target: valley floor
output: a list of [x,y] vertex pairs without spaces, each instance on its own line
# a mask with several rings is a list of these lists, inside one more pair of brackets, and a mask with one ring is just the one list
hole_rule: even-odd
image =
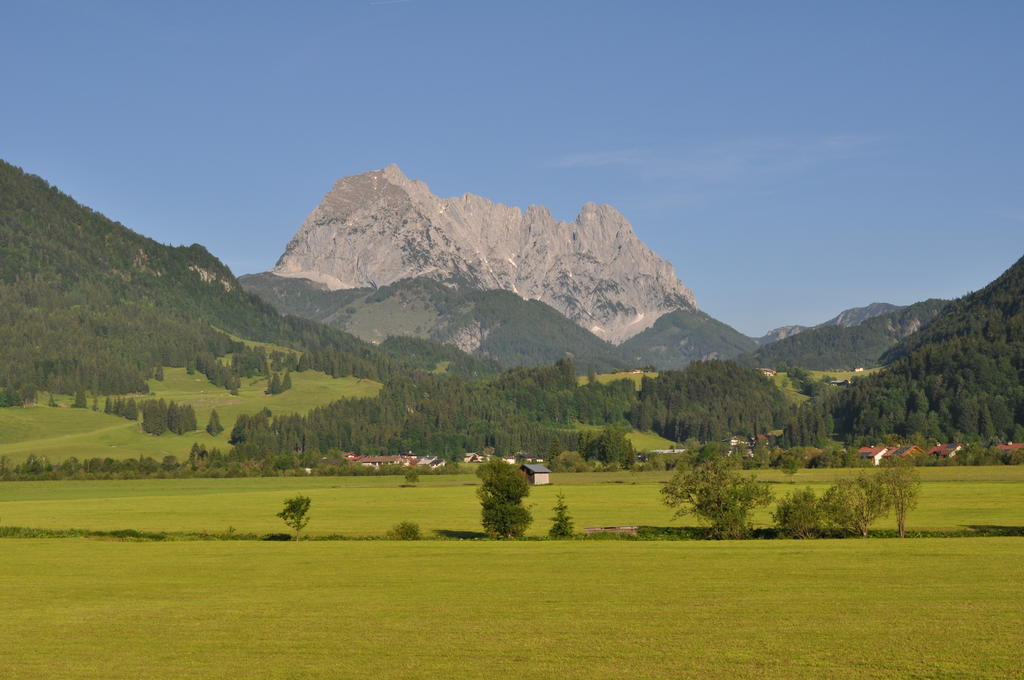
[[1019,645],[1024,616],[1024,540],[1011,538],[966,539],[679,542],[233,542],[132,543],[77,540],[5,540],[0,568],[4,621],[0,628],[3,674],[6,679],[299,678],[653,678],[752,679],[1013,678],[1024,673]]
[[[230,479],[156,479],[113,481],[0,482],[0,521],[3,525],[56,529],[123,530],[182,532],[223,532],[232,527],[240,532],[265,533],[287,531],[276,515],[285,498],[301,493],[313,499],[308,535],[340,534],[353,537],[380,537],[402,520],[417,522],[426,536],[433,537],[438,533],[469,535],[480,532],[480,505],[474,490],[479,480],[471,471],[456,475],[423,475],[416,487],[409,487],[401,476],[236,478]],[[586,526],[633,525],[663,526],[696,524],[692,517],[673,521],[671,510],[661,504],[659,490],[671,472],[555,473],[549,486],[533,487],[525,502],[535,517],[528,535],[546,535],[557,494],[562,491],[578,530]],[[920,468],[923,483],[919,507],[909,514],[908,529],[955,530],[981,526],[1024,527],[1024,466]],[[839,477],[859,473],[859,469],[806,469],[790,477],[777,470],[760,471],[757,476],[770,484],[776,498],[807,485],[820,493]],[[755,515],[755,525],[770,526],[771,519],[768,508]],[[892,517],[878,521],[875,528],[895,528]]]

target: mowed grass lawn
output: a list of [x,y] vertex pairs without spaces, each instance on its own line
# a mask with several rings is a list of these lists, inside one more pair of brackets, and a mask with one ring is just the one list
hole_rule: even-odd
[[5,680],[72,678],[133,679],[513,678],[830,679],[961,678],[965,680],[1020,678],[1024,672],[1020,643],[1024,619],[1024,540],[1011,538],[697,542],[233,542],[130,543],[72,539],[3,541],[0,568],[3,610],[0,669]]
[[[0,525],[101,530],[131,529],[157,531],[222,532],[233,526],[238,531],[267,533],[287,530],[276,516],[285,498],[301,493],[313,499],[308,534],[340,534],[353,537],[380,536],[400,521],[414,521],[430,536],[437,532],[480,532],[480,506],[474,490],[478,481],[471,472],[458,475],[422,476],[417,487],[403,487],[403,477],[328,477],[105,481],[18,482],[0,483]],[[548,530],[556,493],[563,492],[577,527],[633,524],[663,526],[699,524],[691,517],[673,520],[671,510],[661,504],[659,490],[671,473],[622,473],[552,474],[553,485],[533,488],[526,502],[535,517],[529,535],[544,535]],[[919,507],[909,515],[908,529],[956,529],[975,526],[1024,526],[1024,467],[921,468],[923,483]],[[807,485],[820,493],[839,476],[855,474],[856,470],[801,470],[792,479],[776,470],[759,473],[778,497]],[[757,512],[756,525],[771,525],[770,508]],[[876,528],[895,528],[892,517],[877,522]]]
[[[275,413],[304,413],[315,407],[343,398],[375,396],[382,385],[373,381],[351,377],[335,378],[313,370],[292,374],[293,388],[274,396],[264,394],[268,382],[264,378],[244,380],[237,396],[212,384],[202,374],[188,375],[184,368],[164,368],[164,381],[149,380],[151,396],[135,396],[136,400],[159,399],[191,404],[196,412],[199,430],[183,435],[166,433],[158,437],[142,433],[139,422],[102,413],[103,399],[99,401],[100,411],[44,406],[0,409],[0,456],[6,456],[14,463],[22,462],[29,455],[44,456],[55,462],[74,456],[81,460],[94,457],[120,459],[148,456],[159,460],[168,454],[184,459],[195,442],[211,447],[229,448],[227,441],[238,415],[268,408]],[[213,438],[203,431],[214,408],[226,430]],[[70,404],[70,397],[58,398],[58,403]],[[49,398],[41,398],[40,403],[45,405]]]

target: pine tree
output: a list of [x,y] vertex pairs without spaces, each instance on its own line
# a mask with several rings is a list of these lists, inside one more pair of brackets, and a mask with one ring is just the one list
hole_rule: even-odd
[[280,391],[283,392],[291,389],[292,385],[292,381],[290,375],[290,371],[285,373],[285,374],[280,387]]
[[206,432],[212,436],[218,436],[224,429],[220,422],[219,417],[216,410],[212,410],[210,416],[208,424],[206,427]]
[[77,390],[74,401],[72,407],[75,408],[87,408],[87,399],[84,390]]
[[553,523],[549,533],[549,537],[558,539],[561,538],[569,538],[573,536],[574,530],[573,522],[569,514],[567,504],[565,503],[564,494],[560,493],[557,496],[557,501],[554,507],[555,514],[552,519]]

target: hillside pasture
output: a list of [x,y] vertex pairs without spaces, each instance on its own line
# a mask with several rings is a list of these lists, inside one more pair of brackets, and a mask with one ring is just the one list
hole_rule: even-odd
[[[138,422],[103,413],[104,398],[99,399],[99,411],[68,408],[72,397],[55,395],[58,407],[46,407],[50,395],[43,395],[36,406],[0,409],[0,454],[17,464],[29,455],[44,456],[53,461],[60,461],[72,456],[82,459],[95,457],[121,459],[149,456],[158,460],[168,455],[185,458],[194,443],[226,449],[230,431],[239,415],[268,408],[274,413],[304,413],[315,407],[343,398],[372,397],[381,389],[380,383],[356,377],[333,378],[316,370],[292,374],[293,388],[277,395],[266,395],[267,380],[263,378],[245,379],[237,396],[212,384],[201,374],[188,375],[184,368],[164,368],[164,381],[149,380],[149,395],[131,395],[137,400],[160,399],[193,405],[200,430],[180,436],[172,433],[154,436],[142,432]],[[215,408],[225,431],[213,438],[204,431],[210,413]]]
[[[599,384],[607,384],[619,380],[629,380],[634,383],[635,388],[638,392],[641,388],[641,385],[643,377],[654,378],[658,377],[659,373],[650,371],[637,373],[630,371],[624,371],[622,372],[596,374],[596,379]],[[588,383],[589,378],[586,376],[577,376],[577,384],[584,385]]]

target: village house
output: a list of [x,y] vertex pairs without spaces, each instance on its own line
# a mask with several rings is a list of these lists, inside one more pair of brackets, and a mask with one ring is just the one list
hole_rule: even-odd
[[883,446],[871,447],[865,446],[858,449],[861,459],[872,459],[873,465],[878,466],[880,463],[883,456],[890,450],[888,447]]
[[407,455],[394,455],[390,456],[357,456],[354,461],[364,466],[378,468],[388,465],[409,466],[415,466],[418,461],[418,457]]
[[485,456],[474,452],[464,454],[463,459],[463,463],[481,463],[486,460]]
[[857,451],[862,459],[866,459],[870,458],[875,466],[880,465],[882,460],[886,458],[898,458],[902,459],[911,457],[917,455],[924,454],[923,450],[916,446],[912,445],[900,447],[887,447],[883,446],[871,447],[862,447]]
[[444,466],[448,463],[445,459],[432,456],[427,456],[418,460],[417,467],[427,467],[433,469],[439,468]]
[[948,443],[946,444],[938,444],[929,450],[927,454],[939,457],[950,458],[954,457],[964,446],[960,444]]
[[1024,443],[1019,443],[1009,442],[1004,444],[998,444],[994,447],[998,450],[1003,453],[1012,453],[1024,450]]
[[522,464],[519,469],[522,474],[526,477],[530,485],[534,486],[539,485],[545,485],[550,484],[550,471],[546,466],[538,464]]
[[767,377],[771,378],[775,376],[777,372],[773,369],[767,368],[759,368],[758,370]]
[[524,463],[543,463],[544,460],[542,456],[527,453],[523,451],[521,451],[516,454],[517,461]]
[[916,446],[912,445],[892,449],[885,454],[884,457],[907,458],[918,455],[923,454],[923,450]]

